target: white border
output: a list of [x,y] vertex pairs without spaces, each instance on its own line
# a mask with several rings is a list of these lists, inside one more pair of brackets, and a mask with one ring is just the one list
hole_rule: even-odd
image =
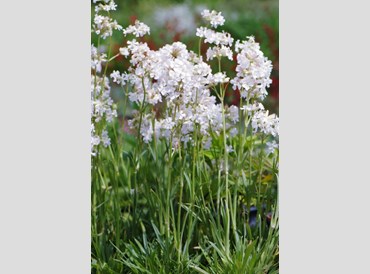
[[280,228],[280,271],[285,274],[326,273],[369,273],[369,250],[370,242],[369,223],[369,157],[370,147],[368,143],[370,139],[369,104],[369,65],[370,57],[369,28],[369,4],[365,1],[294,1],[280,0],[280,116],[281,120],[280,153]]
[[1,5],[0,13],[1,39],[0,45],[1,61],[0,138],[0,196],[0,214],[1,218],[0,243],[1,273],[36,273],[41,274],[90,273],[90,90],[90,2],[66,0],[62,1],[39,1],[4,1]]

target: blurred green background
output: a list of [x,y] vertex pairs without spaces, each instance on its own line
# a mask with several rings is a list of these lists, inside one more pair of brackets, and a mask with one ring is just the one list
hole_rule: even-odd
[[[133,23],[137,19],[147,24],[151,29],[150,35],[140,40],[147,42],[150,48],[157,49],[166,44],[176,41],[181,41],[187,44],[188,48],[197,52],[198,42],[198,37],[195,36],[196,28],[203,24],[199,13],[204,9],[213,9],[221,11],[226,20],[225,25],[217,29],[224,30],[232,34],[235,40],[243,40],[247,36],[255,36],[256,40],[261,45],[261,49],[264,53],[273,63],[273,71],[271,77],[273,82],[268,91],[269,95],[264,102],[266,108],[275,113],[278,113],[279,99],[279,23],[278,0],[160,0],[115,0],[118,6],[116,11],[112,12],[112,17],[118,21],[124,28]],[[112,49],[114,54],[118,52],[119,48],[126,45],[126,38],[119,32],[115,32],[113,38]],[[122,71],[128,67],[127,61],[120,57],[109,65],[109,70],[118,69]],[[238,104],[238,94],[229,89],[227,103],[229,104]],[[229,76],[233,77],[235,65],[226,61],[223,69],[227,72]],[[113,88],[113,96],[119,104],[121,93]],[[96,44],[96,37],[92,34],[92,41]],[[204,46],[203,50],[204,54],[208,46]]]

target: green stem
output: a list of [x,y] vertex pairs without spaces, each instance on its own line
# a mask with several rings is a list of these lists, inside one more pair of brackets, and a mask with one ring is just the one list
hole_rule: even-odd
[[180,266],[181,257],[182,251],[182,246],[181,227],[181,216],[182,204],[183,192],[183,188],[184,184],[183,179],[184,174],[183,173],[183,166],[184,161],[182,160],[181,145],[180,143],[179,154],[179,161],[181,162],[180,173],[180,190],[179,197],[177,223],[177,227],[178,237],[177,235],[178,243],[178,249],[177,247],[178,253],[178,265]]
[[[222,129],[223,133],[224,159],[225,183],[225,208],[226,216],[225,239],[225,247],[227,256],[229,257],[230,251],[230,223],[229,200],[229,177],[228,154],[227,137],[226,132],[226,126],[225,103],[225,97],[226,91],[223,86],[224,85],[220,84],[220,88],[222,111],[222,123],[223,128]],[[218,64],[219,72],[221,72],[221,58],[218,58]]]

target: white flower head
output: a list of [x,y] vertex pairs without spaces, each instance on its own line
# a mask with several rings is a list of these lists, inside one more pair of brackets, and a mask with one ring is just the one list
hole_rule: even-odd
[[127,47],[121,47],[119,50],[120,54],[126,57],[130,56],[129,55],[129,51]]
[[214,10],[210,11],[207,9],[201,13],[202,17],[212,25],[212,27],[216,28],[217,26],[221,26],[224,24],[225,20],[223,16],[222,17],[221,12],[217,12]]
[[209,150],[211,148],[212,144],[212,139],[213,138],[209,137],[205,139],[203,143],[203,147],[205,150]]
[[233,59],[233,54],[232,50],[228,47],[223,45],[221,47],[219,46],[212,47],[208,48],[206,55],[207,57],[207,61],[216,58],[226,57],[230,60],[232,61]]
[[110,74],[110,76],[115,83],[120,84],[123,86],[125,85],[129,78],[129,76],[125,73],[121,74],[119,71],[115,70]]
[[205,38],[204,42],[207,43],[218,45],[232,46],[234,40],[229,33],[223,31],[221,32],[217,32],[211,29],[210,29],[203,27],[198,27],[196,31],[196,36],[197,36],[201,38]]
[[102,69],[102,63],[106,62],[107,61],[105,53],[99,53],[97,48],[93,45],[91,45],[91,69],[95,70],[98,73],[100,73]]
[[267,155],[274,153],[275,149],[278,149],[279,147],[279,146],[275,140],[271,141],[273,142],[267,142],[266,145],[265,151]]
[[228,146],[226,146],[226,152],[229,153],[234,152],[234,150],[232,146],[230,145]]
[[[96,7],[95,5],[95,12],[97,13],[101,11],[106,11],[106,12],[114,10],[116,10],[117,6],[113,0],[104,0],[103,3],[98,3]],[[94,4],[95,3],[98,1],[94,0]]]
[[103,143],[104,147],[108,147],[109,146],[111,142],[110,143],[110,138],[109,138],[107,130],[103,130],[102,132],[101,139]]
[[122,26],[119,25],[116,20],[114,20],[108,16],[104,16],[96,14],[94,18],[94,24],[93,28],[96,34],[100,36],[102,39],[106,39],[108,37],[112,36],[113,32],[113,30],[122,30]]
[[229,110],[229,112],[228,116],[233,123],[235,123],[239,121],[239,108],[234,105],[233,105],[231,106],[230,106],[228,110]]
[[237,65],[236,70],[237,74],[235,78],[231,80],[231,84],[233,84],[233,89],[239,89],[242,98],[250,97],[251,98],[255,97],[263,100],[267,94],[266,88],[270,87],[271,81],[270,77],[272,70],[272,62],[266,58],[260,49],[259,44],[255,42],[254,37],[248,37],[248,40],[241,42],[237,41],[235,45],[235,51],[238,52],[237,57]]
[[[139,129],[144,142],[150,142],[153,135],[157,138],[163,138],[169,141],[171,136],[185,145],[194,143],[193,137],[195,129],[200,134],[200,138],[209,138],[211,128],[217,136],[222,131],[222,105],[217,103],[216,97],[212,96],[208,87],[216,82],[225,82],[229,80],[224,73],[215,74],[215,80],[210,66],[201,60],[203,58],[195,58],[196,54],[188,50],[185,44],[178,42],[163,47],[155,51],[148,48],[146,44],[142,44],[132,40],[128,45],[128,49],[131,54],[131,62],[129,82],[134,86],[129,94],[130,101],[140,104],[145,103],[153,106],[161,102],[166,102],[166,109],[159,120],[155,121],[154,129],[151,123],[144,119]],[[130,123],[136,127],[138,127],[138,119]],[[153,115],[151,118],[153,123]]]
[[237,135],[238,133],[238,129],[234,127],[230,130],[229,135],[230,133],[230,137],[233,137]]
[[250,115],[254,112],[261,110],[264,110],[264,105],[263,107],[262,103],[258,102],[254,102],[253,104],[248,104],[241,107],[241,110],[246,111],[247,114]]
[[223,84],[229,82],[230,78],[227,77],[225,73],[226,72],[219,72],[217,73],[212,76],[210,76],[211,80],[214,84],[221,84],[219,83]]
[[143,23],[138,20],[136,20],[134,25],[130,25],[130,26],[123,30],[124,35],[131,34],[135,35],[137,37],[141,37],[147,34],[150,34],[150,29],[147,25]]
[[[91,155],[96,157],[97,153],[97,148],[101,143],[106,147],[110,145],[110,141],[107,130],[105,128],[106,124],[112,122],[113,118],[117,117],[117,113],[116,108],[110,95],[110,91],[109,80],[107,77],[92,76],[91,79]],[[100,131],[96,131],[96,128],[101,128],[101,124],[105,127]]]
[[253,116],[252,117],[251,123],[253,130],[255,133],[259,131],[267,135],[271,135],[275,137],[279,135],[279,119],[275,114],[269,115],[269,112],[264,110],[260,110],[260,111],[255,112]]

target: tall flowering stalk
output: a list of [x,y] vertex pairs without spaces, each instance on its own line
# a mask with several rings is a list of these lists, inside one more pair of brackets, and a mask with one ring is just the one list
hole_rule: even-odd
[[[164,273],[179,273],[206,268],[200,264],[200,258],[208,260],[209,250],[214,248],[225,264],[232,264],[237,252],[246,252],[242,243],[248,240],[257,240],[251,230],[253,222],[249,208],[254,204],[258,209],[258,239],[263,239],[268,218],[264,210],[272,203],[274,187],[265,185],[276,183],[279,119],[264,109],[262,102],[270,85],[271,63],[263,54],[253,37],[247,37],[245,41],[234,41],[231,33],[216,30],[226,22],[221,12],[204,10],[201,15],[207,25],[196,30],[200,45],[204,43],[208,45],[206,56],[188,49],[182,42],[174,42],[156,50],[151,49],[140,37],[150,34],[150,27],[138,20],[134,24],[124,28],[111,18],[111,12],[117,8],[113,1],[95,1],[95,14],[92,31],[98,36],[98,46],[92,45],[91,62],[92,134],[93,180],[92,198],[93,208],[93,245],[97,258],[116,257],[129,269],[140,272],[149,266],[145,258],[138,258],[138,253],[143,252],[145,256],[159,246],[164,260],[169,260]],[[133,133],[135,145],[130,145],[129,140],[114,123],[117,116],[116,108],[110,96],[110,82],[123,88],[125,95],[124,111],[130,106],[135,109],[128,123]],[[108,54],[101,51],[101,41],[110,41],[113,31],[120,31],[126,39],[126,45],[112,54],[108,44]],[[124,72],[115,70],[108,73],[108,63],[120,55],[129,60],[129,65]],[[225,100],[227,89],[239,90],[240,106],[226,105]],[[236,61],[235,75],[228,75],[222,70],[223,60],[233,61],[235,55]],[[117,131],[113,143],[109,136],[109,127]],[[119,137],[127,143],[123,146],[117,144]],[[108,247],[102,245],[112,238]],[[141,232],[143,241],[137,240]],[[212,269],[212,259],[207,265]],[[144,265],[139,266],[142,259]]]
[[[110,11],[117,9],[114,1],[103,1],[103,3],[98,3],[95,7],[95,16],[93,20],[93,25],[92,29],[99,38],[98,46],[91,45],[91,68],[92,72],[91,87],[91,118],[92,122],[91,127],[91,133],[92,137],[91,146],[91,152],[94,157],[100,144],[107,148],[110,144],[110,139],[107,131],[105,128],[107,123],[111,123],[113,119],[118,116],[113,101],[110,96],[110,82],[106,75],[107,71],[107,63],[110,56],[103,52],[101,52],[100,45],[100,41],[111,37],[113,33],[113,30],[121,30],[122,28],[117,22],[110,17]],[[99,2],[94,0],[94,3]]]

